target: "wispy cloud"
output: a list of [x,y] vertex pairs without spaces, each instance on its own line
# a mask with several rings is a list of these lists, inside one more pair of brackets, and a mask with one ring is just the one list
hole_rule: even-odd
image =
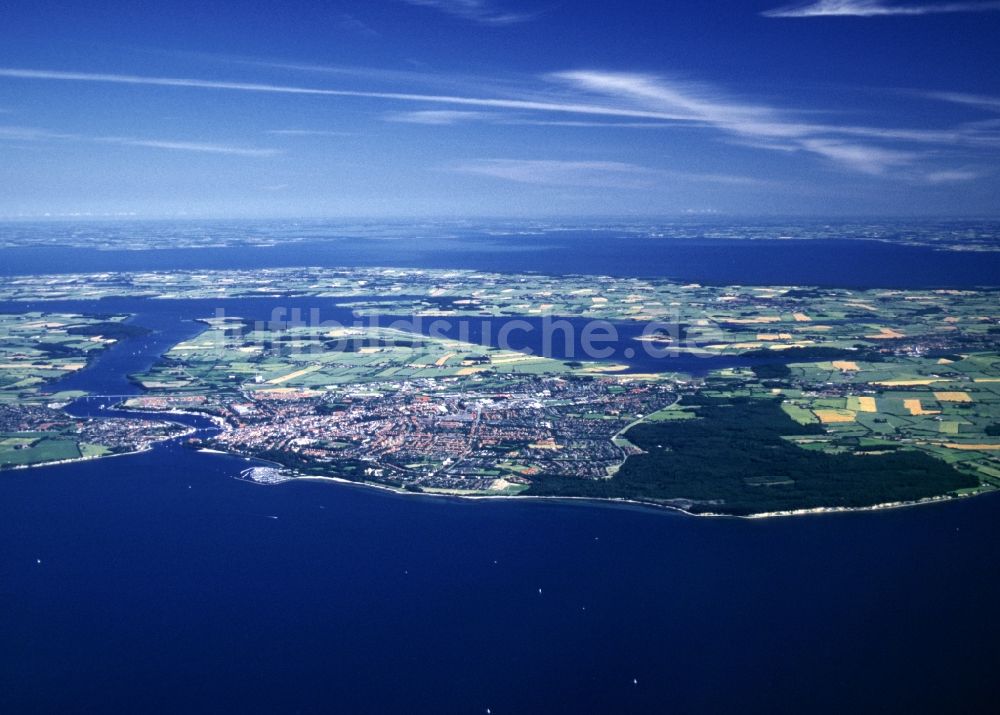
[[38,128],[15,126],[0,126],[0,140],[29,141],[38,141],[68,139],[76,139],[76,135],[57,133]]
[[487,120],[493,116],[489,113],[454,110],[421,110],[417,111],[392,113],[385,115],[384,120],[396,122],[440,126],[451,125],[473,121]]
[[934,92],[923,95],[928,98],[963,105],[970,106],[994,112],[1000,112],[1000,97],[950,92]]
[[267,134],[278,136],[305,137],[337,137],[352,136],[355,134],[350,132],[327,130],[301,129],[277,129],[275,130],[267,130]]
[[975,2],[936,2],[920,4],[900,4],[883,0],[820,0],[782,7],[761,13],[766,17],[779,18],[844,17],[915,16],[948,13],[984,12],[1000,10],[1000,2],[989,1]]
[[180,151],[250,157],[267,157],[279,154],[277,150],[197,142],[110,136],[86,136],[77,134],[54,132],[41,128],[10,126],[0,126],[0,140],[32,142],[59,141],[70,141],[98,143],[176,151]]
[[401,0],[409,4],[436,9],[442,12],[481,24],[492,25],[510,25],[526,21],[536,17],[535,13],[522,13],[506,11],[491,0]]
[[688,122],[719,131],[734,141],[761,149],[812,154],[851,170],[871,175],[880,175],[921,160],[924,156],[917,152],[879,146],[872,142],[889,142],[913,144],[935,144],[1000,148],[1000,135],[988,129],[968,127],[944,130],[881,128],[801,121],[776,107],[736,101],[710,86],[674,81],[659,76],[597,71],[573,71],[554,74],[553,78],[591,95],[598,94],[608,99],[655,114],[672,115],[686,118]]
[[539,126],[581,128],[610,128],[633,129],[659,129],[674,128],[691,125],[686,122],[656,122],[652,121],[630,122],[600,121],[558,120],[540,120],[509,118],[498,122],[503,124],[515,126]]
[[631,163],[610,161],[527,160],[519,159],[485,159],[459,164],[449,168],[453,172],[477,175],[520,183],[540,185],[624,189],[648,189],[658,186],[668,179],[739,185],[761,185],[765,183],[749,177],[681,172],[651,168]]
[[798,141],[799,146],[804,150],[814,153],[859,172],[871,175],[882,175],[889,169],[913,164],[922,157],[918,153],[887,149],[868,145],[848,143],[844,141],[818,138],[805,138]]
[[[664,76],[591,70],[576,70],[547,75],[547,83],[508,88],[504,97],[324,88],[264,83],[8,68],[0,68],[0,76],[28,80],[101,83],[241,92],[254,92],[339,98],[367,98],[425,105],[420,109],[386,116],[395,121],[441,125],[469,121],[488,121],[498,124],[530,123],[575,126],[625,126],[680,125],[702,131],[714,131],[729,142],[774,151],[809,154],[853,171],[874,175],[887,175],[907,165],[934,158],[933,151],[914,152],[913,145],[937,145],[950,148],[1000,149],[1000,128],[983,123],[940,129],[859,126],[802,120],[803,114],[767,104],[738,100],[710,85],[679,81]],[[936,98],[995,109],[995,98],[943,93]],[[275,129],[275,134],[304,135],[317,130]],[[271,150],[232,148],[248,155],[267,155]],[[551,115],[577,115],[564,120]],[[450,109],[431,109],[427,106],[442,105]]]
[[262,148],[250,148],[237,146],[195,142],[143,139],[123,137],[95,137],[93,141],[129,146],[168,150],[250,157],[268,157],[281,153],[274,149]]
[[346,13],[340,15],[338,24],[341,29],[367,37],[379,37],[381,34],[369,25],[352,14]]
[[0,68],[0,77],[39,80],[86,82],[252,92],[315,96],[368,98],[412,102],[547,112],[557,112],[588,115],[668,120],[675,119],[687,119],[691,117],[643,110],[553,100],[490,98],[415,93],[345,90],[270,84],[116,74],[71,72],[12,68]]
[[933,184],[941,184],[971,181],[982,178],[987,175],[987,172],[974,169],[953,169],[949,170],[932,171],[925,174],[923,178],[927,182]]
[[656,175],[653,170],[630,163],[599,161],[520,160],[502,159],[487,159],[453,166],[453,171],[530,184],[612,188],[648,188],[654,184]]

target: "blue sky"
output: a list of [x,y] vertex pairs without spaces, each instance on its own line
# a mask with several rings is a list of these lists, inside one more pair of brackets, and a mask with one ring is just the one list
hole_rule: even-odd
[[1000,198],[1000,1],[775,0],[331,0],[327,2],[172,2],[31,3],[5,2],[0,30],[0,217],[72,216],[360,217],[782,215],[999,215]]

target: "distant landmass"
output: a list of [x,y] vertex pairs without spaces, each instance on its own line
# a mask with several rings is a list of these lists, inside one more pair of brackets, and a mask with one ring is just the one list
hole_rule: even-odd
[[[132,450],[172,436],[150,414],[191,413],[208,416],[219,426],[213,435],[190,437],[191,445],[271,461],[279,470],[248,470],[242,477],[270,483],[299,478],[340,479],[430,495],[572,497],[634,501],[702,514],[760,515],[815,510],[882,507],[991,491],[1000,486],[995,431],[1000,419],[1000,361],[995,294],[991,289],[871,289],[683,284],[661,279],[398,268],[275,269],[239,271],[112,272],[21,277],[0,282],[4,317],[1,466],[18,466]],[[142,413],[125,437],[101,438],[52,413],[87,394],[86,372],[110,369],[103,355],[123,355],[146,331],[143,316],[153,310],[177,324],[197,320],[182,340],[152,347],[119,366],[128,380],[117,403]],[[119,409],[109,425],[129,422]]]

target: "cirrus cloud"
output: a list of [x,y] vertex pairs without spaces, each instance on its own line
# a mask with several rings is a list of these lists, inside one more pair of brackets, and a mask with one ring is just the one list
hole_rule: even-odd
[[467,122],[487,119],[492,115],[488,113],[454,110],[420,110],[416,111],[391,113],[383,117],[388,121],[404,123],[438,126],[448,126]]
[[[0,78],[41,81],[79,82],[334,98],[375,99],[393,103],[422,104],[425,108],[386,117],[395,120],[439,125],[467,121],[489,121],[497,124],[527,122],[546,123],[538,115],[576,115],[593,120],[627,120],[607,126],[683,126],[705,132],[714,132],[727,142],[760,149],[811,155],[852,171],[884,176],[913,174],[897,170],[910,164],[926,163],[942,157],[936,149],[913,150],[913,145],[937,145],[956,151],[978,150],[977,162],[986,159],[979,150],[1000,150],[1000,131],[990,123],[973,123],[938,129],[851,125],[803,119],[804,113],[761,102],[739,100],[713,85],[684,81],[662,75],[580,69],[550,74],[531,84],[511,88],[501,96],[476,96],[376,89],[347,89],[205,79],[9,68],[0,68]],[[928,97],[987,108],[993,106],[993,98],[940,93]],[[226,152],[208,144],[201,151],[264,156],[274,150],[231,147]],[[195,146],[161,147],[199,150]],[[585,126],[598,126],[598,122],[586,121]],[[561,84],[559,91],[552,91],[552,84]]]
[[457,173],[471,174],[520,183],[553,186],[568,186],[615,189],[648,189],[656,187],[669,179],[733,185],[766,185],[770,183],[747,177],[732,175],[674,171],[643,166],[631,163],[614,161],[590,161],[519,159],[484,159],[451,166],[450,170]]
[[436,9],[444,13],[485,25],[511,25],[532,19],[536,15],[531,13],[521,13],[505,11],[489,0],[401,0],[409,4]]
[[41,128],[14,126],[0,126],[0,141],[44,142],[51,141],[78,142],[90,142],[144,148],[249,157],[269,157],[281,153],[276,150],[267,148],[256,148],[222,144],[188,141],[111,136],[88,136],[71,133],[55,132]]
[[954,2],[902,5],[881,0],[819,0],[787,6],[763,12],[763,16],[775,18],[847,17],[918,16],[933,14],[979,12],[1000,10],[1000,2],[989,1],[981,2]]

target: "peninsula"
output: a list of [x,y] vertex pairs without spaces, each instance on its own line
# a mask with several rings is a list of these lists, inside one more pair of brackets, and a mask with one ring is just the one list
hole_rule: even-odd
[[[142,389],[123,406],[145,412],[182,410],[209,414],[224,428],[192,445],[271,461],[283,469],[247,470],[246,478],[271,482],[300,477],[330,477],[424,493],[477,496],[549,496],[631,500],[699,513],[746,515],[820,509],[854,509],[974,494],[1000,487],[1000,361],[995,293],[989,290],[858,290],[789,286],[760,287],[683,285],[664,280],[376,268],[80,274],[23,277],[0,283],[0,298],[44,302],[132,300],[138,310],[144,302],[197,301],[201,332],[172,346],[152,367],[130,378]],[[97,350],[111,341],[92,326],[99,319],[61,316],[36,312],[5,316],[7,329],[25,343],[16,361],[19,402],[54,404],[76,396],[47,392],[48,380],[26,371],[84,369],[77,350]],[[50,347],[63,330],[87,336],[63,347]],[[52,364],[25,358],[29,350],[60,354]],[[8,452],[27,436],[7,427]]]

